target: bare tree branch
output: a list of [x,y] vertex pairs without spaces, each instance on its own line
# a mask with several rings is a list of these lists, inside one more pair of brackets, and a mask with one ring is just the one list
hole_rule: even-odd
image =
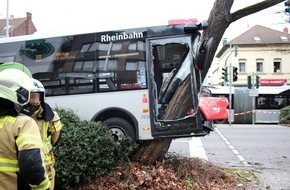
[[238,20],[239,19],[252,14],[263,10],[273,6],[284,1],[285,0],[266,0],[259,3],[246,7],[235,12],[231,14],[231,22],[234,22]]
[[234,2],[234,0],[216,0],[214,4],[213,9],[211,10],[209,18],[208,17],[209,26],[203,33],[202,39],[209,37],[213,37],[213,44],[210,52],[208,61],[205,65],[204,70],[201,71],[202,79],[204,79],[210,67],[216,51],[219,44],[222,38],[224,33],[230,24],[238,20],[239,19],[244,17],[255,13],[275,5],[284,1],[285,0],[265,0],[261,2],[241,9],[233,13],[230,13],[230,10]]

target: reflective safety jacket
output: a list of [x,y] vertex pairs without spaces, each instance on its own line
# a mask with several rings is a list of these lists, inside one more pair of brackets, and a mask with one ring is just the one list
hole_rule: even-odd
[[0,190],[24,190],[22,189],[44,190],[49,189],[50,185],[50,182],[47,176],[44,161],[44,155],[43,146],[40,135],[39,130],[35,122],[32,118],[23,115],[15,116],[0,115],[0,185]]
[[[45,159],[45,165],[48,166],[52,165],[55,161],[54,156],[52,151],[53,147],[53,145],[55,145],[59,139],[62,126],[60,119],[57,113],[51,110],[51,109],[47,103],[41,105],[38,110],[31,116],[35,120],[38,125],[43,143],[44,147]],[[46,106],[44,111],[42,107],[43,105]]]

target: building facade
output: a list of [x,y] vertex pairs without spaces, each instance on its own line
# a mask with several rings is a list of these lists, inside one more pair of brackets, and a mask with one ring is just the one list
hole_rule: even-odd
[[[26,17],[22,18],[14,18],[14,16],[10,16],[9,21],[9,33],[9,37],[16,36],[19,36],[32,34],[36,32],[37,31],[32,21],[32,14],[28,12],[26,13]],[[6,27],[7,29],[6,19],[0,19],[0,37],[7,37],[6,34]]]
[[211,76],[210,85],[229,85],[230,79],[232,82],[233,76],[232,68],[236,67],[238,72],[237,81],[231,83],[234,86],[247,86],[249,78],[251,75],[254,83],[258,75],[258,81],[260,85],[285,85],[290,84],[290,36],[287,28],[285,28],[283,32],[277,31],[260,25],[256,25],[244,33],[229,42],[225,42],[221,50],[217,53],[216,58],[215,69],[211,69],[210,74]]

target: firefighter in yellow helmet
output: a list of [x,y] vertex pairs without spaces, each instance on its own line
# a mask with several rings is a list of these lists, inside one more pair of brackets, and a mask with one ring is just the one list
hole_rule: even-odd
[[53,153],[53,146],[56,144],[60,137],[60,133],[62,128],[62,125],[59,117],[57,113],[51,109],[51,107],[44,101],[45,97],[45,90],[43,84],[39,81],[35,79],[32,79],[36,88],[31,92],[30,99],[29,103],[23,107],[23,113],[30,116],[35,120],[38,125],[44,146],[45,156],[45,162],[46,168],[51,184],[50,189],[53,190],[55,181],[55,172],[54,165],[55,161]]
[[23,106],[29,101],[30,95],[30,91],[35,88],[31,79],[27,74],[20,70],[13,68],[6,68],[2,70],[0,68],[0,180],[1,178],[0,187],[1,190],[46,190],[50,188],[50,181],[49,181],[44,162],[44,150],[43,145],[38,127],[35,121],[28,116],[19,113],[19,106]]

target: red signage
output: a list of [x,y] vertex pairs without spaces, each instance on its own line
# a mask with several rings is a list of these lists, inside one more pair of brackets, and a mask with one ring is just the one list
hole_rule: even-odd
[[287,79],[260,79],[260,85],[263,86],[278,86],[287,85]]

